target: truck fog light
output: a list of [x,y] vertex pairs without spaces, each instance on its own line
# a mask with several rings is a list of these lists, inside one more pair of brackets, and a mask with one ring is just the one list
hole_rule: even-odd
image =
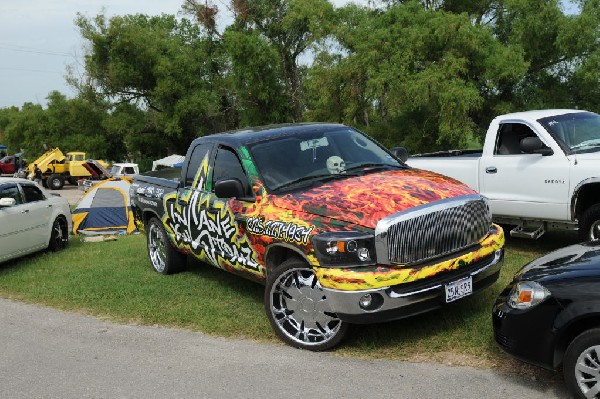
[[380,294],[376,293],[367,293],[360,297],[359,304],[360,308],[366,311],[371,311],[379,309],[383,303],[383,298]]
[[365,294],[360,298],[359,303],[360,307],[364,309],[370,307],[372,303],[372,298],[371,294]]
[[360,261],[370,261],[371,259],[369,251],[367,248],[359,248],[357,252],[357,255]]

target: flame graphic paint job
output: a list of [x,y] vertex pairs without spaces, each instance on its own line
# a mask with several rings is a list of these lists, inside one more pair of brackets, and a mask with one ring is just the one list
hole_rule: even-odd
[[414,169],[380,172],[331,182],[313,189],[282,196],[273,196],[268,200],[278,207],[327,217],[375,229],[378,221],[392,214],[398,213],[413,207],[448,198],[476,193],[465,185],[453,179],[431,172]]
[[492,254],[503,247],[505,240],[503,230],[496,225],[496,234],[491,234],[480,243],[481,248],[458,257],[435,264],[417,268],[377,266],[358,268],[316,268],[316,273],[322,286],[328,288],[348,291],[363,290],[393,286],[416,281],[431,277],[443,272],[453,270],[470,264]]
[[[276,333],[290,345],[312,350],[325,350],[338,344],[347,330],[347,323],[367,323],[391,320],[427,311],[459,298],[447,289],[437,289],[441,282],[452,288],[452,283],[467,282],[459,297],[470,295],[492,284],[500,274],[504,240],[502,228],[493,225],[485,236],[491,222],[489,213],[465,207],[456,210],[447,199],[478,194],[461,183],[438,174],[404,167],[376,143],[352,128],[331,124],[292,124],[254,128],[197,138],[190,145],[179,182],[151,176],[136,176],[131,192],[136,218],[148,225],[148,254],[155,271],[165,274],[177,271],[180,259],[173,250],[194,256],[224,270],[265,283],[265,310]],[[378,258],[384,263],[398,252],[418,253],[423,233],[436,245],[426,258],[437,255],[436,260],[405,265],[374,264]],[[327,174],[317,160],[317,152],[333,153],[348,153],[356,166],[334,176]],[[282,181],[276,186],[296,189],[283,194],[263,184],[263,176]],[[291,165],[294,145],[300,155],[309,155],[302,165]],[[410,214],[398,214],[429,203],[437,203],[440,207],[423,207]],[[458,226],[452,220],[456,215],[463,220],[474,219]],[[394,234],[399,229],[408,234],[415,232],[415,236]],[[391,220],[402,220],[394,225],[385,224]],[[162,226],[157,225],[156,218],[162,219]],[[165,232],[172,246],[165,242]],[[357,165],[378,165],[372,168]],[[410,223],[401,223],[406,216]],[[469,233],[475,227],[477,235]]]
[[[500,228],[485,238],[478,250],[437,264],[414,268],[375,265],[357,268],[340,268],[320,267],[310,237],[330,231],[356,231],[371,233],[380,219],[416,206],[439,200],[475,193],[471,189],[457,181],[435,173],[413,169],[373,173],[331,182],[309,190],[283,195],[269,194],[264,188],[248,152],[242,147],[241,160],[250,176],[256,200],[253,204],[231,199],[222,201],[205,191],[201,194],[195,190],[189,190],[180,197],[189,204],[183,208],[178,204],[176,193],[164,196],[165,216],[163,222],[174,245],[199,258],[226,270],[243,272],[258,280],[266,279],[266,256],[269,249],[282,244],[297,251],[314,267],[316,274],[323,287],[349,291],[378,288],[416,281],[473,263],[493,253],[504,246],[504,235]],[[202,163],[196,176],[194,186],[210,188],[208,155]],[[206,212],[210,202],[219,212],[211,214]],[[235,215],[243,215],[246,223],[235,223]]]

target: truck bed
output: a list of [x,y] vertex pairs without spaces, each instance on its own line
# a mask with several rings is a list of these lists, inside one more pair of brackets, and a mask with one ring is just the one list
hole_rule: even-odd
[[451,150],[434,152],[430,153],[416,154],[409,156],[412,158],[433,157],[437,158],[441,157],[452,158],[462,157],[467,158],[478,158],[482,156],[482,149],[466,149],[462,150]]
[[417,156],[409,157],[406,163],[410,166],[416,168],[436,172],[456,179],[466,184],[476,191],[479,191],[479,176],[478,178],[479,162],[482,154],[481,150],[453,150],[443,152],[427,154],[420,154]]
[[[178,188],[179,184],[181,169],[178,168],[176,177],[174,174],[175,172],[170,173],[164,170],[158,171],[148,172],[141,174],[134,175],[134,181],[146,185],[150,185],[157,186],[174,190]],[[156,173],[161,172],[163,173]]]

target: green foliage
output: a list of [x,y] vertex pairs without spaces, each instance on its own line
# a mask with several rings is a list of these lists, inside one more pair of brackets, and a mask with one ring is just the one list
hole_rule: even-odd
[[[185,0],[182,9],[195,20],[166,15],[153,17],[141,15],[78,17],[76,23],[86,44],[85,74],[81,80],[71,75],[68,80],[80,91],[77,98],[69,100],[59,93],[49,93],[47,110],[28,102],[20,108],[0,109],[0,139],[13,148],[25,148],[29,154],[39,154],[43,141],[113,160],[129,159],[141,162],[184,151],[195,137],[245,126],[298,121],[329,121],[349,124],[364,130],[388,146],[405,145],[412,153],[478,145],[491,119],[501,113],[538,108],[577,108],[600,112],[600,1],[579,0],[576,14],[566,12],[560,0],[387,0],[335,8],[328,0],[232,0],[228,2]],[[219,6],[232,12],[229,26],[218,27]]]

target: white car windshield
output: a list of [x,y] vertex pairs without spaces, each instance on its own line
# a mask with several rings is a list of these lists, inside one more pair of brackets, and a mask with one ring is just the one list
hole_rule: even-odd
[[538,120],[550,133],[557,141],[561,147],[569,153],[578,152],[578,153],[600,151],[600,115],[589,112],[576,112],[567,114],[548,117]]
[[290,190],[334,179],[341,179],[383,169],[395,169],[406,167],[379,145],[367,136],[358,131],[342,125],[338,128],[318,131],[308,131],[255,143],[247,146],[267,188],[273,191]]

